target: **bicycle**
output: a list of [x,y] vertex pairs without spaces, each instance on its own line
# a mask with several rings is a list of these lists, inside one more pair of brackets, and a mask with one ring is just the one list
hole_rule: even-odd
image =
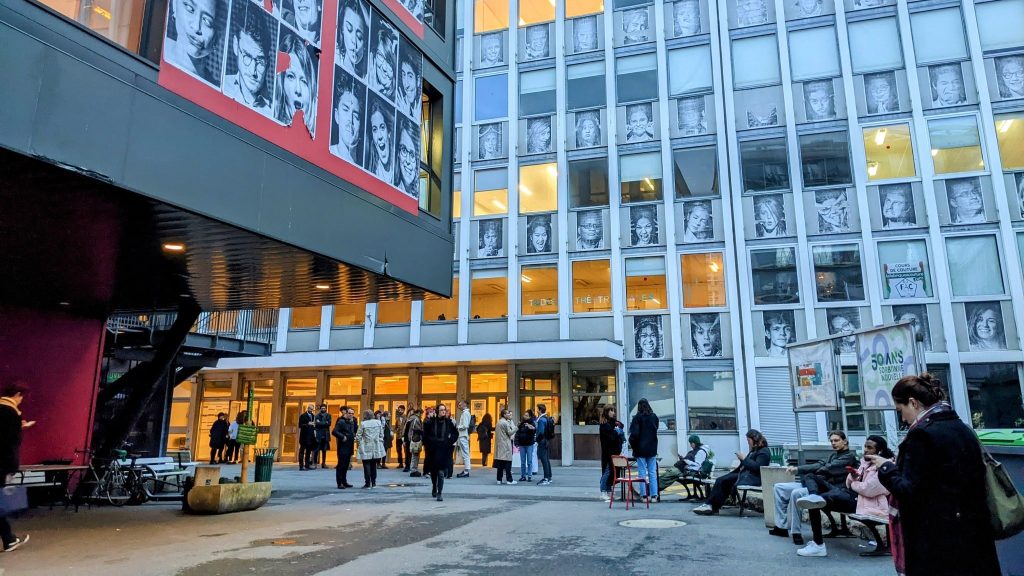
[[[114,450],[110,458],[97,457],[92,449],[76,449],[74,453],[85,455],[89,458],[89,467],[83,480],[82,485],[92,485],[92,489],[84,498],[105,501],[114,506],[122,506],[126,504],[138,505],[146,502],[151,498],[158,481],[155,473],[149,466],[137,465],[136,461],[140,454],[130,453],[125,450]],[[121,462],[130,458],[130,463],[126,465]],[[83,493],[80,487],[79,494]]]

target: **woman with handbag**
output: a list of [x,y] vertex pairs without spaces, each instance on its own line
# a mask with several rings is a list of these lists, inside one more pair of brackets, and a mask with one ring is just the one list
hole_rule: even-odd
[[517,484],[512,475],[513,441],[517,428],[512,419],[512,412],[508,408],[501,411],[499,420],[495,430],[494,468],[498,471],[496,479],[498,484]]
[[356,437],[358,457],[362,464],[364,477],[364,489],[376,487],[377,471],[377,464],[384,456],[384,431],[381,421],[374,417],[374,413],[369,410],[364,410],[362,422],[360,422],[356,433]]
[[986,469],[980,444],[973,430],[963,423],[947,401],[939,380],[929,373],[904,377],[898,381],[891,392],[895,406],[902,419],[911,425],[894,462],[880,455],[864,456],[878,472],[879,480],[890,492],[890,531],[893,542],[892,550],[897,572],[909,576],[999,576],[1000,571],[985,490]]

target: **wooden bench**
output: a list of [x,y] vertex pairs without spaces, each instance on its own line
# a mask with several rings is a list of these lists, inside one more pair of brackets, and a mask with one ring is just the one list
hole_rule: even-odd
[[[861,552],[860,556],[870,557],[873,556],[886,556],[891,555],[890,544],[890,536],[888,519],[872,516],[853,513],[838,513],[845,517],[855,520],[865,526],[869,531],[873,537],[876,544],[875,549],[869,551]],[[877,527],[883,525],[886,533],[886,539],[884,545]]]
[[[748,492],[762,493],[762,487],[749,485],[736,485],[730,495],[734,497],[739,508],[739,516],[743,516],[744,510],[750,508],[747,501]],[[730,467],[717,469],[718,474],[714,474],[710,477],[701,479],[695,478],[692,479],[695,485],[699,485],[704,498],[706,499],[708,493],[718,478],[736,469],[740,464],[738,460],[735,460]]]
[[42,471],[19,471],[13,475],[11,485],[19,485],[28,488],[47,487],[62,486],[62,483],[52,478],[47,478],[46,472]]
[[[138,467],[145,466],[152,470],[158,482],[153,492],[165,492],[170,488],[181,493],[185,478],[191,473],[190,468],[194,468],[197,463],[193,462],[181,462],[170,456],[158,457],[136,458],[134,464]],[[122,459],[118,461],[121,466],[128,467],[132,465],[132,461],[128,459]]]

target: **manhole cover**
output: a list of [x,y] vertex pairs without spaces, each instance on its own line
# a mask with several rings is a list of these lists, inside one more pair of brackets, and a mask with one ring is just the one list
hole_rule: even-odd
[[687,525],[683,521],[663,519],[639,519],[635,520],[628,520],[619,522],[620,526],[632,528],[663,529],[681,527]]

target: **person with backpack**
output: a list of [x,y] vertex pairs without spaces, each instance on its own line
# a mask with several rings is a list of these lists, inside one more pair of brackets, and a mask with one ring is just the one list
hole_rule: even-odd
[[383,444],[384,448],[383,457],[380,458],[379,465],[379,469],[387,469],[386,460],[393,444],[394,437],[393,430],[390,423],[390,413],[385,411],[380,414],[380,420],[383,431]]
[[519,449],[521,472],[520,482],[526,481],[532,482],[531,472],[532,462],[532,454],[531,447],[536,443],[536,425],[534,415],[532,410],[527,410],[524,414],[522,422],[519,425],[515,435],[515,444]]
[[657,434],[659,420],[645,397],[638,401],[637,413],[633,418],[630,425],[629,443],[636,461],[639,477],[648,479],[640,494],[641,498],[647,496],[653,499],[658,499],[657,470],[658,438]]
[[551,483],[552,477],[552,472],[549,454],[549,443],[555,438],[555,423],[553,419],[547,415],[547,408],[545,404],[538,404],[537,407],[540,415],[537,421],[537,456],[543,471],[543,478],[537,485],[547,485]]
[[508,409],[503,409],[500,414],[500,418],[495,430],[494,466],[497,471],[497,484],[517,484],[512,475],[513,444],[517,429],[512,419],[512,412]]
[[410,477],[421,477],[419,470],[420,455],[422,448],[422,419],[423,410],[417,408],[411,410],[406,426],[406,438],[409,454],[404,471],[408,471],[411,469]]
[[469,440],[469,436],[475,423],[475,417],[471,414],[466,401],[462,400],[457,404],[460,411],[458,418],[457,428],[458,434],[458,450],[463,462],[463,471],[456,476],[459,478],[465,478],[469,477],[471,468],[471,462]]
[[708,478],[714,466],[714,455],[710,448],[701,443],[700,437],[693,433],[688,439],[691,450],[683,456],[671,467],[667,467],[659,473],[658,478],[659,494],[675,482],[689,478]]
[[610,405],[604,407],[600,418],[599,435],[601,450],[601,461],[602,473],[599,486],[602,499],[606,502],[610,500],[611,492],[611,483],[614,473],[614,469],[611,462],[611,456],[622,454],[622,447],[625,441],[624,430],[624,424],[616,419],[616,408]]
[[492,421],[492,416],[488,413],[482,417],[480,424],[476,425],[476,432],[478,441],[479,449],[481,453],[482,459],[481,465],[486,467],[488,458],[491,452],[491,444],[495,430]]

